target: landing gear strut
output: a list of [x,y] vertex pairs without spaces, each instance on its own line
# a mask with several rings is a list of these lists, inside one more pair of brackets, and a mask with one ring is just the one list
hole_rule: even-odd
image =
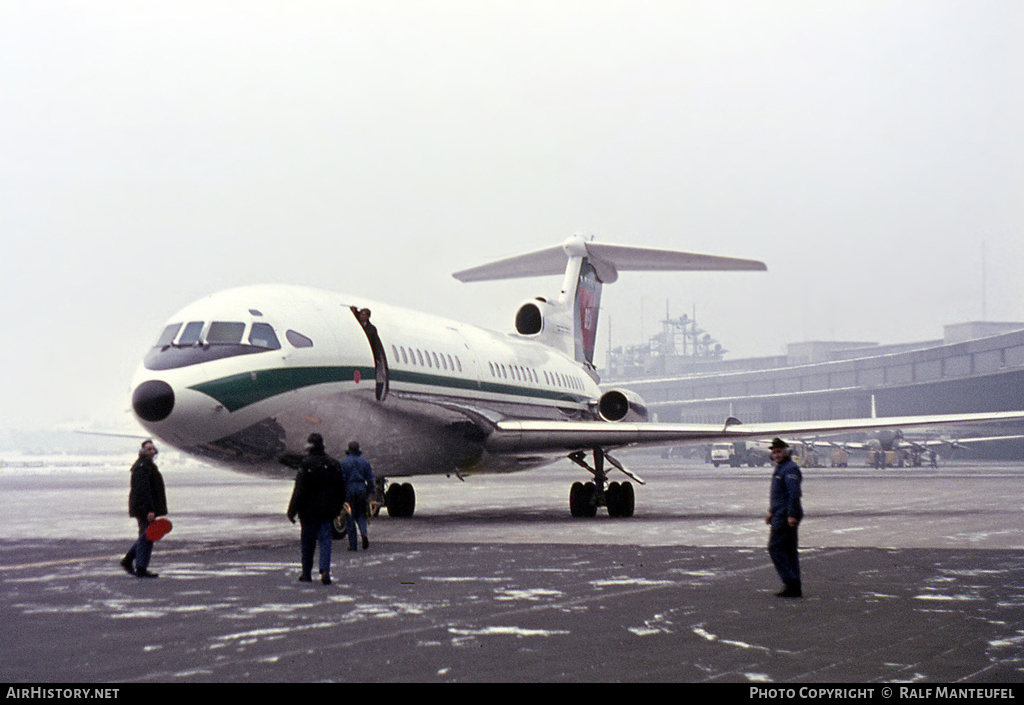
[[635,506],[635,495],[632,483],[628,481],[609,483],[604,467],[605,460],[643,485],[642,480],[625,470],[619,462],[610,456],[602,448],[595,448],[593,452],[594,458],[594,467],[589,466],[585,460],[586,455],[585,451],[576,451],[567,456],[594,476],[594,482],[575,482],[570,489],[570,512],[573,517],[595,517],[599,506],[606,506],[610,517],[633,517]]

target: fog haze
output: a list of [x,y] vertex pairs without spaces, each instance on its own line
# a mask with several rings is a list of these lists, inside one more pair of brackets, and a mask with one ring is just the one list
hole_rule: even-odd
[[267,0],[155,3],[10,0],[0,5],[0,303],[2,314],[0,429],[78,422],[125,424],[131,374],[167,318],[184,305],[222,288],[258,282],[297,283],[346,292],[506,330],[522,298],[558,293],[559,277],[462,285],[450,273],[491,260],[557,244],[577,232],[608,242],[761,259],[768,273],[626,274],[604,290],[598,362],[609,344],[633,344],[656,332],[668,301],[671,315],[693,314],[735,357],[782,353],[787,342],[834,339],[895,342],[942,337],[942,325],[970,320],[1024,320],[1024,20],[1019,0],[691,2],[453,2],[278,2]]

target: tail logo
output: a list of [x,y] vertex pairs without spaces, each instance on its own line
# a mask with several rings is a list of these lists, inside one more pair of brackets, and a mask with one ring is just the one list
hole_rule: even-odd
[[596,334],[602,286],[594,268],[586,258],[582,260],[576,293],[575,302],[574,330],[577,358],[592,364],[596,345]]

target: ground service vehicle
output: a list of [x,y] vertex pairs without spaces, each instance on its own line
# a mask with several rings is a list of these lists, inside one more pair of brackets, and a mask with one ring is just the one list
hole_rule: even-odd
[[729,443],[717,443],[712,445],[710,454],[712,463],[717,467],[728,464],[733,467],[739,467],[745,465],[752,467],[767,464],[770,460],[770,456],[766,448],[761,447],[753,442],[740,441]]

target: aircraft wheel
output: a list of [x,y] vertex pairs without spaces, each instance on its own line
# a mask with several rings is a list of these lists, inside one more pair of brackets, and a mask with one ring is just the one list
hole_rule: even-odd
[[572,517],[592,517],[596,516],[596,486],[592,483],[575,482],[571,487],[570,492],[570,512]]
[[631,482],[626,481],[620,484],[618,495],[618,508],[617,516],[624,517],[633,517],[635,509],[635,494],[633,486]]
[[402,487],[404,496],[405,512],[405,517],[412,517],[414,513],[416,504],[415,492],[413,486],[408,483],[403,483]]
[[347,534],[347,523],[343,515],[338,515],[332,522],[332,540],[340,540],[345,538]]
[[616,517],[621,516],[621,503],[622,491],[619,482],[611,482],[606,491],[606,501],[608,513],[610,517]]
[[583,482],[576,482],[571,485],[569,500],[571,517],[580,517],[584,516],[583,499]]
[[584,484],[584,496],[585,500],[584,504],[585,512],[584,517],[592,517],[596,516],[597,508],[597,503],[596,499],[597,489],[595,483],[589,482]]
[[389,516],[401,518],[407,518],[413,516],[415,508],[415,494],[413,486],[407,482],[400,484],[392,484],[385,494],[385,504]]

